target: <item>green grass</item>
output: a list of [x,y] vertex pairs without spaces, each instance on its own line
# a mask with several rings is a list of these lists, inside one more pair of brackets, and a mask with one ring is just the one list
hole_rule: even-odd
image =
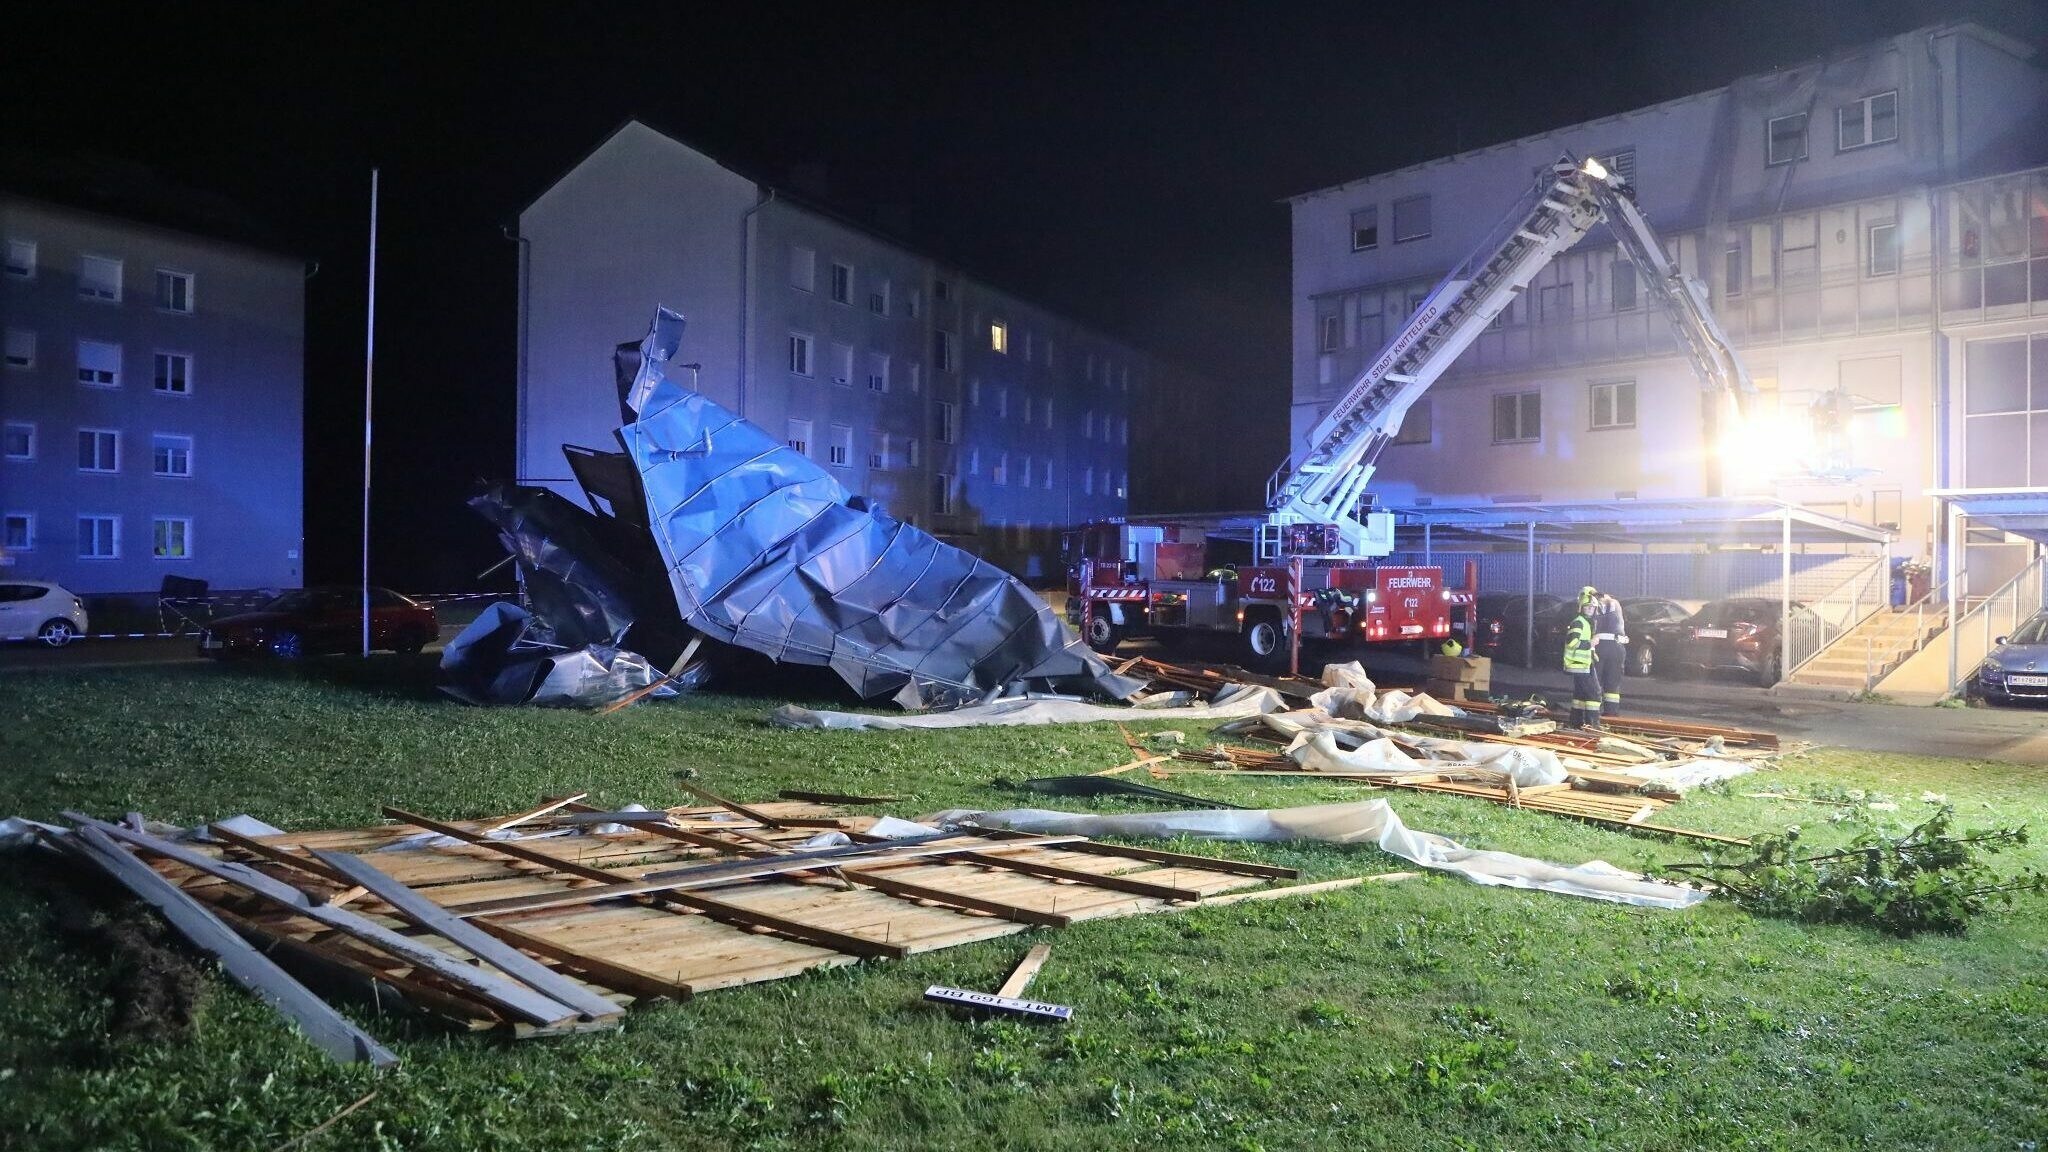
[[[191,1040],[169,1046],[116,1038],[107,960],[56,930],[49,887],[23,879],[0,888],[0,1148],[273,1148],[375,1088],[378,1096],[309,1146],[331,1148],[1232,1148],[2017,1149],[2048,1136],[2048,902],[2037,897],[1978,923],[1967,937],[1897,940],[1866,931],[1763,921],[1716,902],[1679,914],[1487,888],[1436,875],[1316,897],[1084,924],[1060,932],[1033,994],[1077,1008],[1066,1028],[966,1021],[920,1001],[928,982],[993,988],[1028,943],[1019,937],[727,991],[634,1012],[620,1033],[513,1045],[348,1007],[404,1059],[386,1075],[332,1065],[245,994],[211,980]],[[435,699],[408,665],[331,663],[283,674],[219,667],[0,680],[0,813],[50,818],[63,806],[189,822],[247,811],[288,828],[370,823],[386,802],[449,818],[511,811],[545,794],[589,789],[601,802],[679,803],[678,767],[738,799],[768,798],[783,786],[914,796],[903,812],[1034,803],[990,781],[1098,769],[1128,758],[1112,726],[922,733],[781,733],[762,723],[774,701],[709,695],[604,717],[540,710],[476,710]],[[2042,770],[2000,764],[1820,751],[1672,809],[1670,823],[1738,834],[1799,823],[1819,846],[1847,838],[1826,806],[1741,798],[1740,791],[1866,789],[1899,805],[1860,817],[1903,826],[1925,811],[1923,790],[1947,794],[1968,823],[2036,822],[2048,811]],[[1406,821],[1479,847],[1634,867],[1697,858],[1697,849],[1450,797],[1394,793]],[[1400,863],[1363,846],[1191,846],[1301,866],[1309,879],[1384,871]],[[1276,806],[1358,797],[1344,786],[1181,776],[1170,788]]]

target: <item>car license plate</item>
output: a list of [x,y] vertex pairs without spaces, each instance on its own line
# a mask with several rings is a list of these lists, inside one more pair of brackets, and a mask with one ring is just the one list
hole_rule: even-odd
[[1406,635],[1419,634],[1425,630],[1421,625],[1408,624],[1401,627],[1401,634]]
[[1725,629],[1713,628],[1700,628],[1694,630],[1693,634],[1695,639],[1720,639],[1727,638],[1729,632]]
[[2008,685],[2022,687],[2048,687],[2048,675],[2009,675],[2006,681]]

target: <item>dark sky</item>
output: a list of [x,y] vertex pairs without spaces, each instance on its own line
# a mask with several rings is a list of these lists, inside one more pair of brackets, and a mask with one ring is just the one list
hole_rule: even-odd
[[[90,152],[145,162],[171,178],[230,195],[277,224],[319,268],[307,291],[307,537],[312,578],[347,578],[355,563],[368,172],[381,165],[384,190],[378,328],[375,571],[410,589],[461,587],[497,553],[481,523],[459,505],[478,477],[505,477],[512,463],[515,247],[500,234],[526,201],[630,114],[773,181],[822,172],[824,200],[994,281],[1218,378],[1232,391],[1222,400],[1260,420],[1278,463],[1287,397],[1288,235],[1283,195],[1712,87],[1731,78],[1931,22],[1974,16],[2037,43],[2045,28],[2040,0],[1676,0],[1354,3],[647,5],[524,7],[412,5],[37,5],[11,18],[0,89],[8,139],[42,152]],[[593,376],[603,378],[607,349],[593,349]]]

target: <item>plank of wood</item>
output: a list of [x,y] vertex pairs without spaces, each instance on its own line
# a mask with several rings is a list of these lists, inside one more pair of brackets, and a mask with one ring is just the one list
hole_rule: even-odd
[[548,956],[585,978],[622,992],[638,997],[688,999],[694,991],[690,984],[667,979],[606,958],[560,944],[546,937],[527,932],[514,926],[482,917],[472,921],[484,930],[524,950]]
[[295,1023],[307,1040],[341,1062],[363,1061],[380,1068],[398,1064],[396,1056],[285,972],[174,884],[111,840],[98,827],[82,826],[76,832],[79,850],[130,891],[159,911],[168,923],[197,948],[217,958],[230,978]]
[[551,999],[577,1010],[588,1020],[618,1013],[618,1006],[460,918],[382,872],[364,856],[318,850],[314,854],[322,864],[368,890],[412,923],[438,934]]
[[1343,889],[1368,883],[1395,882],[1420,877],[1422,872],[1403,871],[1364,876],[1222,894],[1205,899],[1201,906],[1208,907],[1232,904],[1238,902],[1277,899]]
[[216,823],[208,827],[209,834],[222,841],[255,856],[309,873],[343,889],[349,888],[352,884],[342,875],[335,872],[316,859],[243,835]]
[[941,889],[855,869],[841,869],[840,874],[857,884],[907,899],[926,901],[989,914],[1017,922],[1052,927],[1064,927],[1072,923],[1072,917],[1063,914],[1042,911],[1007,902],[990,899],[954,890]]
[[746,927],[764,929],[802,941],[854,955],[901,960],[911,953],[904,944],[881,941],[714,898],[697,892],[665,892],[658,897],[694,908],[712,918]]
[[539,806],[526,812],[511,817],[484,830],[486,834],[504,831],[548,814],[582,800],[589,794],[585,793],[577,793],[570,796],[546,800]]
[[1125,876],[1094,873],[1047,863],[989,854],[986,850],[961,853],[959,859],[988,867],[1006,869],[1050,879],[1070,881],[1173,902],[1199,902],[1204,897],[1199,891],[1148,882]]
[[895,796],[872,796],[785,789],[778,792],[778,796],[783,799],[835,805],[841,804],[858,805],[869,805],[901,802],[904,798]]
[[1173,759],[1172,755],[1147,755],[1120,765],[1099,771],[1091,774],[1098,776],[1113,776]]
[[1020,997],[1049,957],[1051,950],[1050,943],[1040,943],[1031,947],[995,995],[1006,999]]
[[428,970],[490,1004],[535,1023],[551,1024],[576,1014],[573,1009],[522,984],[486,969],[475,967],[349,911],[315,901],[306,892],[244,865],[215,859],[156,837],[99,821],[82,813],[66,811],[64,817],[81,828],[95,828],[108,836],[236,885],[270,902]]
[[770,816],[755,809],[724,798],[680,778],[677,782],[679,787],[702,800],[728,810],[765,827],[780,829],[799,826],[782,818]]
[[[1299,875],[1298,869],[1289,867],[1103,842],[1087,840],[1061,846],[1061,851],[1093,855],[1114,856],[1185,867],[1277,879],[1293,879]],[[1028,838],[1031,834],[1008,829],[977,829],[978,834],[1000,839]]]

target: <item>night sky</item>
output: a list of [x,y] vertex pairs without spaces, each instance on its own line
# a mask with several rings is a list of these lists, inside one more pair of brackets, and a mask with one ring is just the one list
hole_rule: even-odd
[[[471,5],[475,20],[397,6],[32,5],[10,16],[0,98],[12,146],[145,162],[167,178],[231,196],[274,225],[318,268],[307,289],[307,550],[311,579],[349,579],[356,564],[368,170],[382,167],[374,571],[380,580],[415,590],[465,588],[499,553],[482,523],[460,505],[478,478],[507,476],[512,461],[516,249],[502,234],[521,208],[622,120],[635,115],[749,172],[806,193],[988,279],[1223,381],[1231,408],[1256,421],[1278,464],[1287,403],[1288,231],[1284,195],[1716,86],[1730,78],[1937,21],[1971,16],[2043,47],[2047,6],[2034,0],[1787,0],[1489,3],[1417,4],[777,5],[553,5],[545,16]],[[593,380],[606,379],[608,349],[591,349]]]

